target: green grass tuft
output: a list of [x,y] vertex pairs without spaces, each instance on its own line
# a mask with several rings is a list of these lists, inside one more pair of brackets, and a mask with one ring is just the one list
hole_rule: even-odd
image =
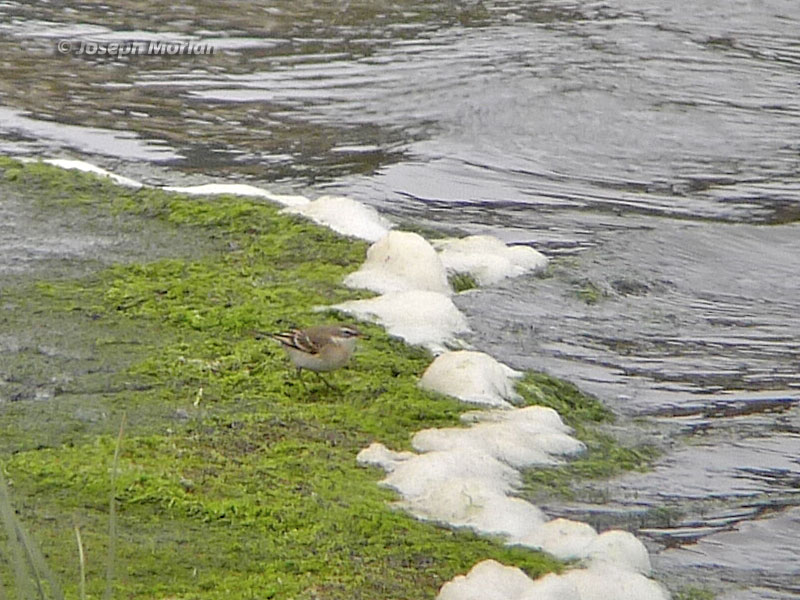
[[448,277],[448,281],[451,288],[457,293],[472,289],[479,287],[478,283],[474,276],[468,273],[451,273]]
[[599,425],[614,422],[614,415],[597,399],[582,392],[572,384],[541,373],[527,373],[516,387],[528,404],[537,404],[551,407],[558,411],[565,423],[575,428],[575,436],[586,444],[588,451],[560,466],[527,470],[524,474],[521,496],[536,501],[556,496],[574,499],[573,483],[587,479],[606,479],[629,470],[646,470],[660,454],[655,447],[645,445],[633,447],[622,446],[614,437],[602,431]]
[[673,600],[712,600],[717,596],[714,592],[708,589],[690,586],[677,591],[673,596]]
[[584,281],[581,287],[576,290],[576,296],[588,305],[592,305],[596,304],[606,297],[607,293],[603,289],[593,282],[589,281]]

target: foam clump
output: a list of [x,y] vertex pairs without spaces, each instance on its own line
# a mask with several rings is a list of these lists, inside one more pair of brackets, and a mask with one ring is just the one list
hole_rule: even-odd
[[359,319],[376,322],[382,325],[390,335],[400,337],[410,344],[423,346],[435,353],[444,351],[446,344],[456,343],[455,334],[469,331],[467,320],[447,295],[429,291],[392,292],[375,298],[349,301],[328,307],[354,316]]
[[579,600],[576,589],[568,584],[554,585],[550,582],[547,586],[550,595],[542,595],[543,588],[540,582],[534,582],[519,568],[507,566],[490,559],[476,564],[467,575],[458,576],[442,586],[436,600],[532,600],[536,598],[544,600]]
[[461,420],[466,423],[489,422],[499,422],[517,419],[519,414],[525,415],[524,419],[534,419],[543,425],[548,427],[553,430],[564,433],[568,433],[572,431],[570,427],[564,424],[558,412],[550,407],[536,405],[532,405],[512,411],[490,410],[479,410],[467,412],[461,415]]
[[515,370],[499,362],[487,354],[480,352],[462,350],[443,353],[434,360],[425,371],[419,383],[421,388],[455,397],[465,402],[500,407],[510,407],[509,402],[518,402],[522,398],[515,392],[513,380],[522,376],[521,372]]
[[546,516],[538,507],[519,498],[489,492],[483,490],[479,493],[464,485],[459,491],[468,495],[469,503],[464,503],[448,502],[449,498],[443,493],[439,498],[443,509],[448,505],[453,514],[446,522],[455,527],[465,527],[479,533],[510,538],[534,530],[546,521]]
[[417,455],[412,452],[400,452],[392,451],[382,444],[378,443],[374,443],[362,450],[357,454],[357,464],[364,466],[378,466],[388,472],[393,471],[397,465]]
[[618,530],[610,530],[601,534],[590,543],[586,549],[586,553],[588,557],[588,562],[592,565],[611,564],[619,568],[624,568],[645,575],[651,574],[651,564],[647,550],[642,542],[629,532]]
[[538,419],[538,411],[532,412],[524,409],[513,411],[513,417],[502,421],[480,423],[468,428],[446,428],[421,430],[412,437],[412,444],[415,449],[422,452],[451,451],[460,451],[467,448],[484,452],[516,468],[522,468],[538,465],[554,465],[560,463],[560,456],[575,454],[585,451],[585,445],[564,432],[555,430]]
[[[493,457],[474,450],[466,449],[461,452],[433,452],[416,455],[411,459],[395,464],[394,468],[381,483],[385,486],[394,489],[407,499],[415,501],[429,497],[446,486],[458,488],[466,481],[473,490],[481,489],[501,494],[510,492],[520,484],[520,476],[516,470]],[[471,501],[466,494],[460,501],[467,504]]]
[[460,528],[468,528],[478,533],[501,536],[507,544],[521,545],[545,551],[562,560],[580,560],[585,567],[560,575],[551,574],[533,582],[518,569],[490,561],[479,563],[465,576],[459,576],[442,587],[437,600],[465,600],[493,598],[529,600],[667,600],[669,596],[662,586],[646,577],[650,570],[649,556],[643,544],[627,531],[609,531],[599,534],[588,524],[559,518],[548,521],[539,508],[511,494],[521,485],[521,469],[540,462],[548,464],[558,457],[583,450],[583,443],[569,436],[570,430],[555,411],[547,407],[532,406],[519,409],[498,409],[466,413],[469,427],[422,430],[413,437],[412,444],[418,452],[393,452],[377,442],[358,453],[358,464],[380,466],[388,473],[381,484],[397,491],[402,498],[396,504],[418,518]]
[[163,190],[191,195],[220,195],[225,194],[242,196],[263,198],[286,207],[292,207],[301,206],[309,203],[310,201],[307,197],[300,195],[289,195],[275,194],[256,186],[245,184],[215,184],[214,183],[194,186],[173,186],[165,187]]
[[466,478],[457,480],[448,480],[443,484],[427,488],[423,493],[396,503],[417,518],[459,528],[468,528],[480,534],[499,536],[510,539],[533,531],[547,520],[544,513],[537,507],[523,500],[500,493],[488,486],[484,480]]
[[396,490],[403,497],[396,504],[418,518],[451,526],[469,528],[477,532],[509,536],[531,531],[546,521],[543,513],[536,507],[520,499],[506,495],[519,485],[519,472],[494,458],[483,453],[468,449],[461,453],[447,452],[434,452],[423,454],[395,453],[380,444],[375,443],[358,453],[358,464],[380,466],[389,473],[380,485]]
[[[548,524],[539,508],[521,499],[510,496],[522,482],[519,469],[536,464],[555,464],[562,455],[583,451],[583,444],[568,435],[569,430],[551,408],[533,406],[522,409],[498,410],[475,414],[477,420],[469,427],[460,427],[422,430],[413,437],[412,444],[419,453],[394,453],[379,444],[374,444],[358,454],[359,463],[381,466],[388,474],[380,484],[398,491],[402,498],[397,504],[418,518],[458,527],[467,527],[479,533],[504,536],[509,544],[532,538],[540,545],[537,533]],[[597,537],[589,525],[583,525]],[[488,415],[499,412],[500,417]]]
[[378,240],[387,234],[392,225],[390,221],[380,215],[375,208],[363,204],[347,197],[335,196],[322,196],[315,200],[301,205],[287,207],[284,211],[288,213],[302,215],[318,224],[328,227],[341,234],[373,242]]
[[125,186],[135,188],[139,188],[144,187],[142,183],[126,177],[115,174],[100,167],[85,161],[66,159],[44,159],[42,162],[65,169],[79,170],[79,171],[91,173],[109,178],[116,183]]
[[559,577],[574,585],[578,592],[578,600],[670,600],[670,593],[657,582],[637,573],[616,566],[606,565],[593,565],[585,569],[577,569],[560,576],[554,575],[549,575],[543,579]]
[[435,600],[669,600],[669,594],[660,584],[637,573],[611,566],[594,566],[584,569],[576,569],[560,575],[550,574],[533,581],[521,569],[504,565],[494,560],[485,560],[475,565],[466,575],[458,576],[443,585]]
[[468,273],[481,285],[492,285],[507,277],[515,277],[525,273],[539,271],[547,266],[548,260],[543,254],[527,246],[508,246],[496,237],[485,235],[476,235],[463,238],[451,238],[434,241],[434,245],[440,250],[440,257],[448,271],[456,273]]
[[521,545],[545,551],[562,560],[570,560],[584,558],[587,554],[588,547],[598,536],[597,532],[589,525],[584,523],[561,518],[557,518],[548,522],[530,534],[515,540]]
[[380,293],[414,290],[426,290],[446,294],[451,293],[444,266],[439,256],[427,240],[413,232],[391,231],[376,242],[368,250],[366,260],[359,270],[347,276],[344,281],[345,285],[354,288],[368,289]]

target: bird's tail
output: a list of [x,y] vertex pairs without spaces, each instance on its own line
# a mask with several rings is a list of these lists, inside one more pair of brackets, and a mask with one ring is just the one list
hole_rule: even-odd
[[259,330],[251,330],[246,332],[255,339],[260,340],[270,338],[283,343],[283,337],[289,335],[285,333],[279,333],[267,332]]

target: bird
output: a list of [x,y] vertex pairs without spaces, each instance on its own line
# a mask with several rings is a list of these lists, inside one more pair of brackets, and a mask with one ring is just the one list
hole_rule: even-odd
[[300,329],[293,329],[285,332],[265,334],[270,338],[280,343],[286,352],[297,371],[301,384],[305,387],[302,377],[302,370],[306,369],[314,373],[327,387],[334,389],[332,385],[320,374],[341,368],[349,361],[355,349],[357,339],[367,337],[353,325],[345,324],[341,325],[321,325]]

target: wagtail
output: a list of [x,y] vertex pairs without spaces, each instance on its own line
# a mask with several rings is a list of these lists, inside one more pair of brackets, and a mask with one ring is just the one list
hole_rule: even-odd
[[347,363],[355,349],[357,338],[366,336],[353,325],[322,325],[299,329],[294,329],[287,332],[265,334],[279,342],[286,351],[297,370],[298,376],[303,384],[301,374],[303,368],[315,373],[329,388],[334,389],[321,373],[339,369]]

